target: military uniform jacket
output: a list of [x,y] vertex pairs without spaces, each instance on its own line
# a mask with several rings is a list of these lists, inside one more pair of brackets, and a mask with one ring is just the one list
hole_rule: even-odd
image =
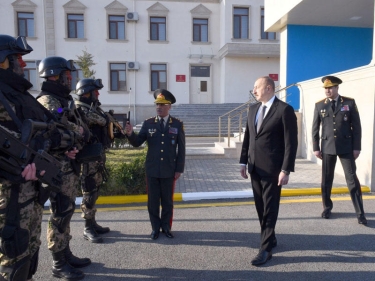
[[[326,98],[316,103],[315,107],[312,130],[313,148],[314,151],[321,151],[326,154],[337,155],[350,153],[354,150],[361,150],[361,127],[359,113],[354,99],[346,97],[340,96],[339,95],[336,107],[335,112],[332,111],[330,99]],[[320,137],[320,124],[322,128]]]
[[128,136],[129,141],[133,146],[138,147],[147,141],[148,145],[148,149],[146,159],[146,173],[148,177],[165,178],[169,178],[174,177],[175,172],[183,173],[185,161],[185,135],[183,127],[183,123],[179,120],[169,115],[169,118],[162,133],[160,123],[157,116],[145,120],[138,135],[134,133],[129,137]]

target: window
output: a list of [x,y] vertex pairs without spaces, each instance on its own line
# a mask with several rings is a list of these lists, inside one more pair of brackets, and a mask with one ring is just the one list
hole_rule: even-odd
[[33,84],[33,87],[29,90],[37,90],[38,88],[37,82],[38,84],[37,75],[37,63],[34,61],[25,61],[26,65],[26,66],[24,69],[24,76],[29,82]]
[[238,39],[248,39],[249,37],[249,31],[248,33],[249,27],[249,9],[247,8],[234,8],[233,21],[233,38]]
[[265,15],[264,8],[261,8],[261,39],[275,40],[276,38],[276,33],[274,32],[265,32],[264,29],[264,17]]
[[18,29],[18,35],[20,36],[31,37],[35,37],[34,26],[34,14],[32,13],[19,12],[17,13]]
[[84,38],[84,16],[81,14],[68,14],[68,38]]
[[165,41],[166,41],[166,18],[164,17],[150,17],[150,40]]
[[126,64],[124,63],[111,63],[110,66],[110,90],[113,91],[126,91]]
[[151,64],[151,91],[155,91],[157,89],[166,89],[167,87],[167,74],[166,72],[167,68],[166,64]]
[[84,78],[83,72],[79,65],[75,62],[74,61],[74,65],[77,70],[72,72],[71,71],[72,79],[71,84],[72,90],[74,90],[76,89],[76,85],[80,80]]
[[125,16],[115,16],[111,15],[113,16],[109,16],[109,39],[117,39],[124,40],[125,38]]
[[193,41],[198,42],[208,42],[208,19],[200,19],[194,18],[193,21]]

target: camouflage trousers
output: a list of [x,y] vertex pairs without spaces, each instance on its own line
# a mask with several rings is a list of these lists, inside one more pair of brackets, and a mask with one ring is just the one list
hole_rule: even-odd
[[[38,251],[41,244],[40,238],[41,234],[41,227],[43,212],[43,206],[36,202],[38,191],[36,187],[36,182],[29,181],[23,184],[20,184],[18,203],[22,207],[19,211],[19,225],[21,229],[28,231],[28,244],[26,250],[15,257],[10,258],[0,251],[0,265],[6,267],[12,266],[17,262],[25,258],[30,258]],[[0,229],[2,230],[5,225],[7,216],[5,212],[10,201],[11,191],[11,183],[4,180],[0,186]],[[0,273],[3,277],[7,278],[7,273]]]
[[63,184],[61,188],[61,193],[56,193],[52,192],[50,196],[51,205],[50,208],[51,215],[48,222],[47,235],[47,239],[48,249],[54,253],[58,252],[66,248],[70,241],[72,237],[70,234],[70,225],[71,217],[74,213],[76,196],[76,189],[79,184],[79,177],[72,171],[66,173],[63,177]]
[[100,171],[100,167],[102,164],[96,161],[95,162],[91,162],[83,164],[83,168],[81,178],[81,186],[83,197],[81,205],[82,212],[81,217],[85,219],[95,219],[95,214],[97,210],[95,206],[97,200],[99,195],[99,188],[103,182],[103,177]]

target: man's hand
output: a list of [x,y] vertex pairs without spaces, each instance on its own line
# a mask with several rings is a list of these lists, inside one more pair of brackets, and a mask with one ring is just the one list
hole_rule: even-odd
[[[29,180],[35,181],[39,179],[36,176],[37,169],[36,168],[35,163],[31,163],[33,164],[28,164],[24,169],[20,175],[28,181]],[[46,173],[45,172],[44,170],[40,172],[41,177],[42,176]]]
[[65,154],[68,158],[73,159],[75,159],[76,155],[79,151],[75,146],[72,150],[68,151],[65,152]]
[[289,179],[289,175],[287,175],[283,172],[280,172],[278,179],[278,185],[280,186],[288,184]]
[[245,165],[241,165],[240,172],[241,176],[246,179],[248,178],[248,176],[246,172],[246,166]]
[[127,136],[131,136],[133,131],[133,126],[129,123],[131,122],[127,122],[125,126],[125,131]]
[[360,152],[359,150],[358,150],[353,150],[353,155],[355,161],[359,156]]
[[181,173],[177,172],[175,172],[175,177],[174,175],[175,180],[178,180],[181,175]]
[[320,151],[314,151],[314,155],[319,159],[322,159],[322,152]]

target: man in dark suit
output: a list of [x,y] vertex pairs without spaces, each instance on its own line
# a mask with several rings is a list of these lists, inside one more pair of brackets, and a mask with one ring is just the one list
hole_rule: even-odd
[[261,228],[261,243],[259,252],[251,262],[255,266],[262,265],[272,258],[272,250],[277,244],[275,233],[275,227],[278,215],[281,191],[282,185],[286,185],[289,180],[289,173],[294,171],[296,153],[298,144],[297,135],[297,121],[296,116],[292,107],[278,99],[275,95],[275,83],[270,77],[266,76],[258,79],[255,83],[253,93],[259,103],[250,106],[240,160],[241,168],[241,177],[248,178],[246,171],[246,166],[248,163],[248,171],[250,175],[256,208]]
[[[147,140],[148,148],[146,159],[146,169],[148,196],[148,210],[152,227],[151,239],[155,240],[159,237],[160,227],[168,238],[174,237],[171,231],[173,212],[173,194],[176,181],[184,171],[185,157],[185,135],[183,125],[181,121],[169,115],[171,104],[175,103],[177,99],[168,91],[163,89],[159,89],[154,92],[157,116],[145,120],[138,135],[133,132],[132,125],[128,122],[126,125],[126,133],[130,143],[137,148]],[[160,202],[162,209],[160,218]]]
[[[364,214],[363,203],[360,184],[356,174],[356,166],[355,161],[359,156],[361,148],[361,127],[359,113],[354,99],[338,95],[339,85],[343,81],[335,76],[326,76],[321,79],[325,90],[326,98],[316,103],[315,108],[312,130],[313,148],[315,156],[322,160],[322,181],[321,185],[323,206],[323,211],[321,216],[326,219],[330,218],[333,204],[330,198],[334,176],[334,172],[337,159],[339,157],[342,165],[352,201],[357,215],[358,223],[366,225],[367,221]],[[322,132],[320,137],[320,126],[322,126]]]

